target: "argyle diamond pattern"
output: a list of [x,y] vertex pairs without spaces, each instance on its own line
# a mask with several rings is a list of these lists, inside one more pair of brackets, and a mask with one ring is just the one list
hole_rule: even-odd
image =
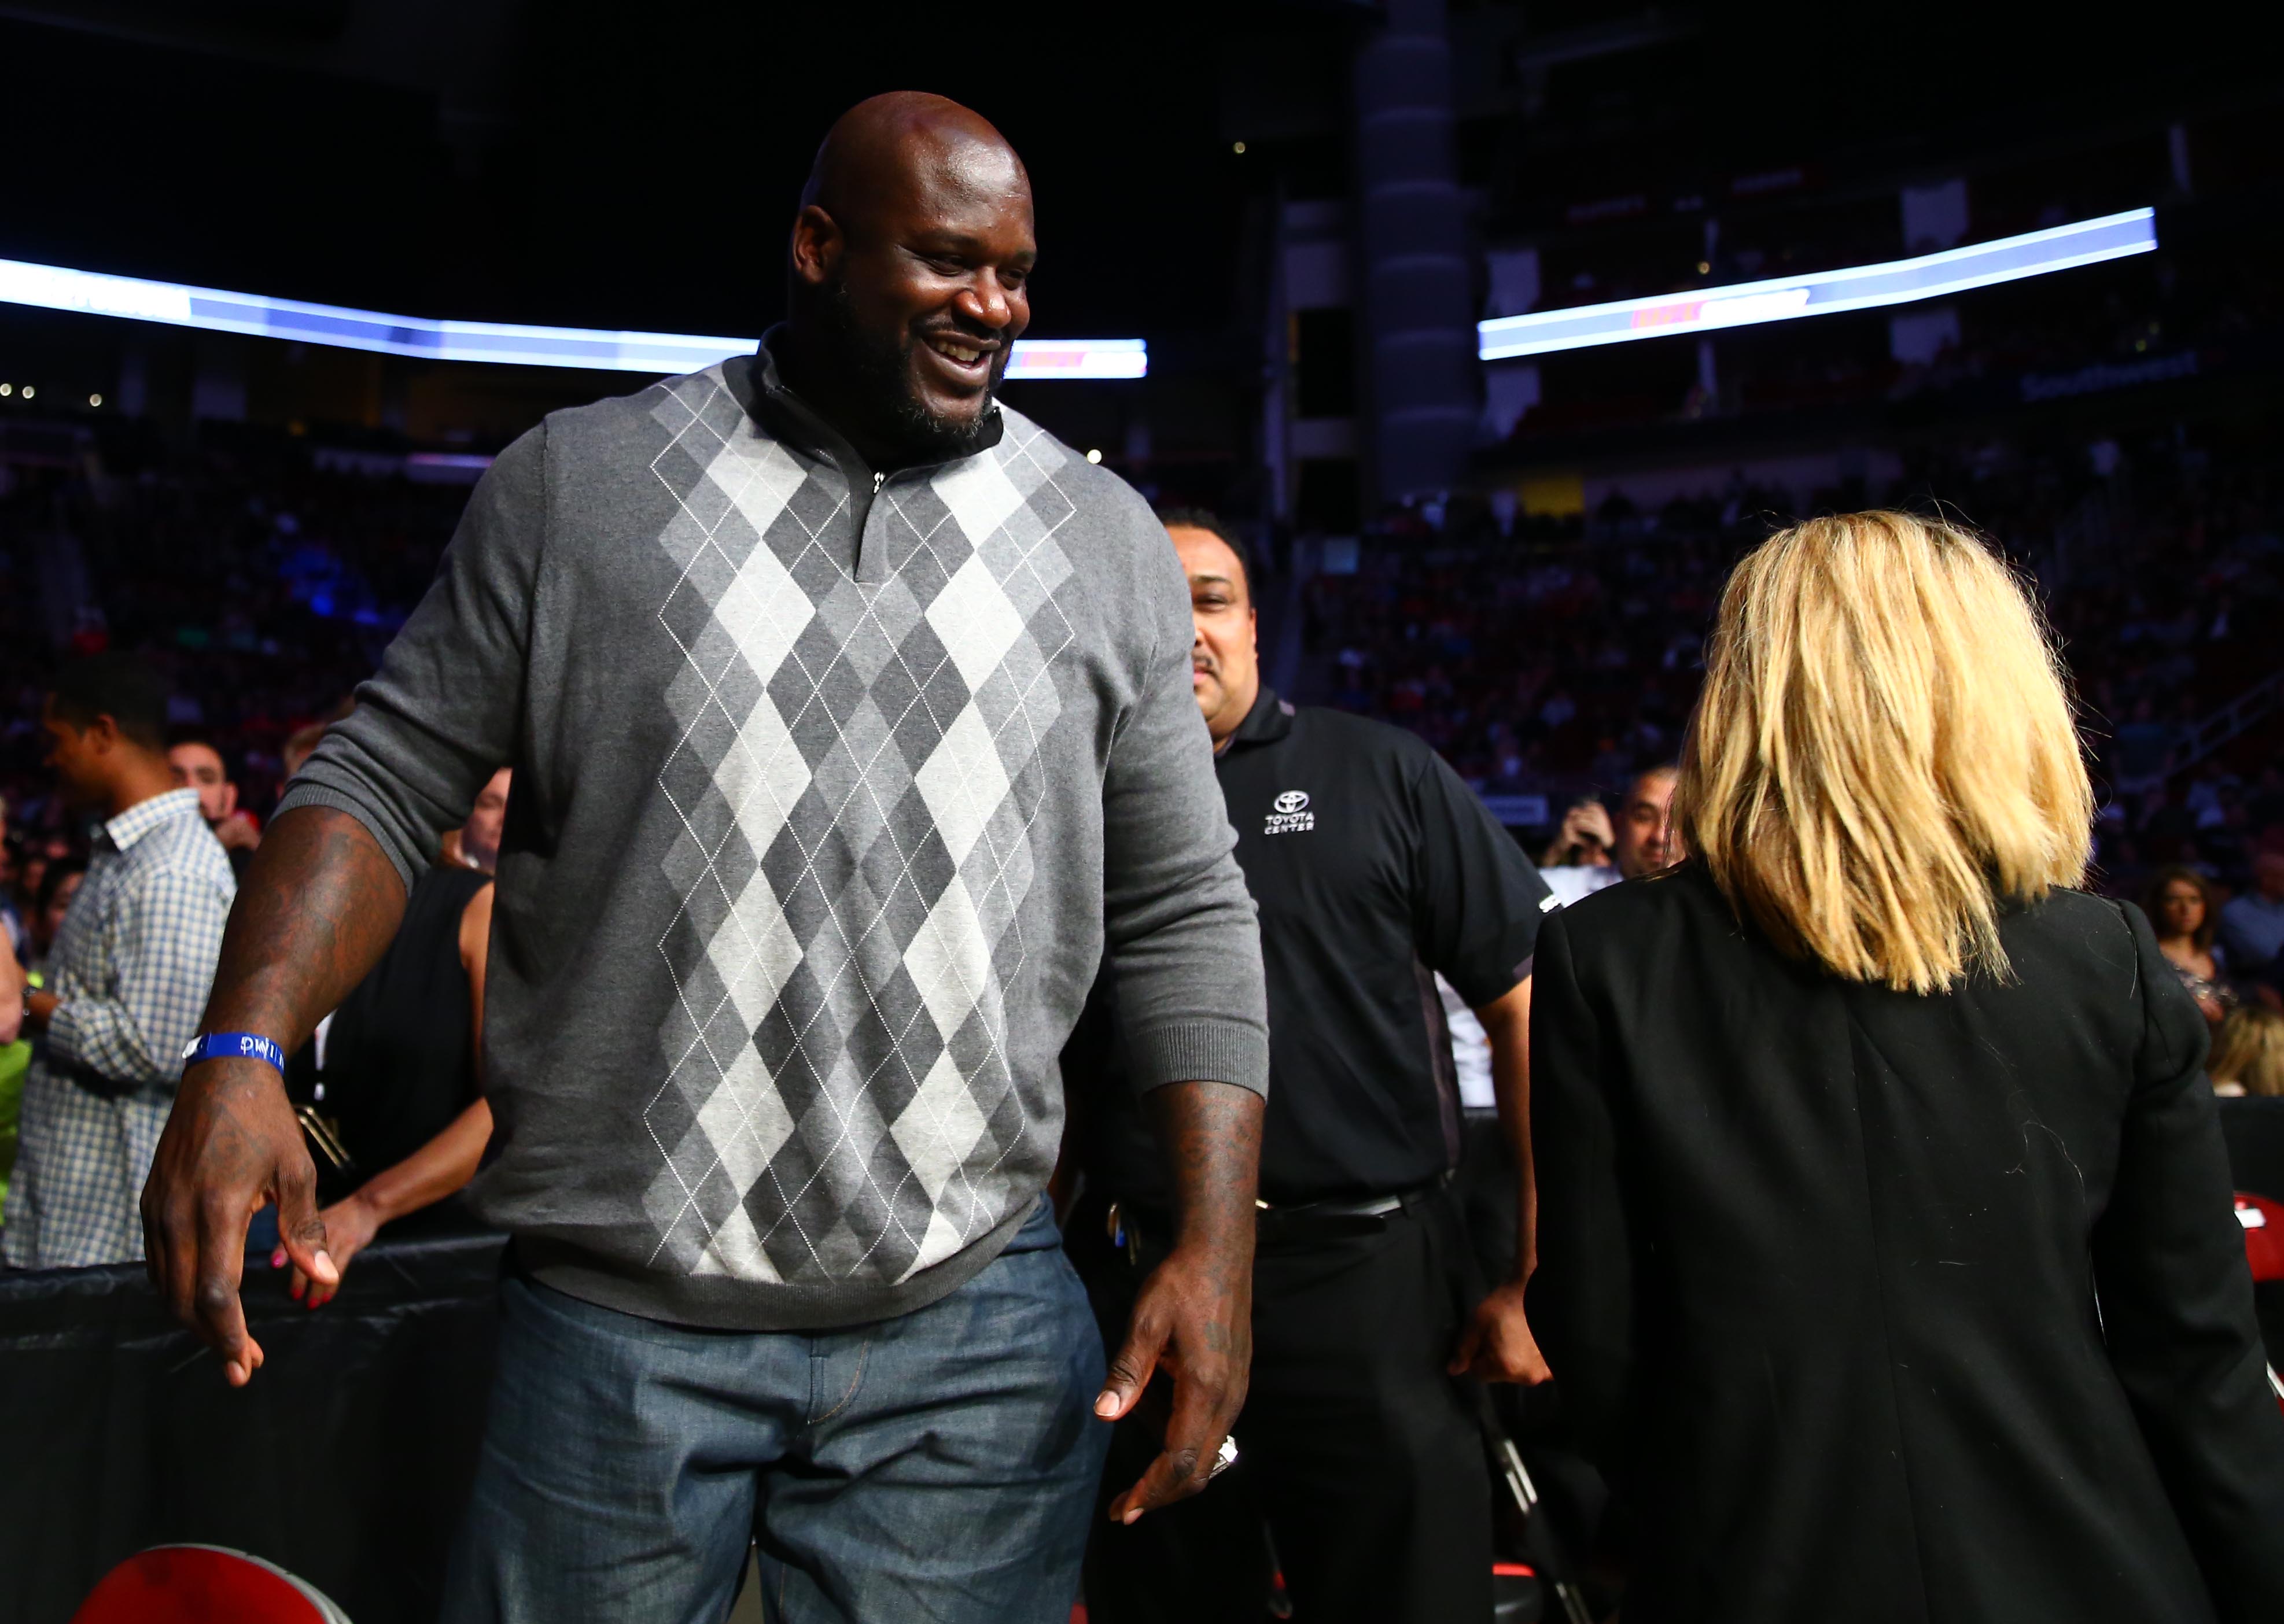
[[842,567],[849,516],[837,470],[805,465],[755,425],[714,369],[666,386],[653,413],[672,438],[652,466],[678,507],[659,540],[680,574],[658,617],[685,658],[666,696],[680,737],[657,780],[681,827],[663,865],[680,906],[660,946],[679,995],[660,1035],[665,1073],[643,1115],[662,1163],[645,1198],[658,1236],[653,1267],[766,1282],[897,1281],[954,1254],[1010,1214],[1016,1192],[998,1171],[1026,1125],[1005,1054],[1005,993],[1026,962],[1022,909],[1034,873],[1029,832],[1044,792],[1038,744],[1061,710],[1052,668],[1074,636],[1054,597],[1071,569],[1053,537],[1074,508],[1054,479],[1069,453],[1012,411],[1000,446],[918,480],[891,483],[877,500],[872,545],[886,545],[884,574],[861,584]]

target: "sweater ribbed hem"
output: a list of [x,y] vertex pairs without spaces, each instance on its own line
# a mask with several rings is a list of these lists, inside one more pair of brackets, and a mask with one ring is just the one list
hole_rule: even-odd
[[383,826],[371,808],[346,793],[303,779],[293,782],[272,815],[272,819],[305,805],[332,808],[349,815],[364,826],[397,871],[409,894],[418,876],[402,853],[392,832]]
[[891,1319],[927,1308],[968,1283],[1000,1256],[1036,1209],[1036,1198],[1018,1202],[1011,1214],[989,1232],[942,1262],[894,1284],[774,1284],[716,1276],[672,1276],[619,1266],[574,1245],[544,1238],[520,1236],[514,1240],[516,1261],[544,1284],[589,1303],[639,1317],[677,1325],[753,1332],[821,1331],[850,1328]]
[[1176,1081],[1201,1081],[1232,1084],[1265,1097],[1268,1091],[1269,1050],[1266,1033],[1250,1024],[1218,1019],[1188,1021],[1129,1035],[1129,1055],[1135,1085],[1141,1092]]

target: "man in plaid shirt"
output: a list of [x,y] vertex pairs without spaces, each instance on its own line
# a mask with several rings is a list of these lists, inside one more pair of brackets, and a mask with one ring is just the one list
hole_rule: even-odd
[[75,1267],[141,1260],[145,1245],[137,1206],[214,974],[235,884],[225,851],[204,822],[196,790],[177,788],[163,747],[167,697],[154,673],[128,655],[100,654],[74,662],[59,673],[43,715],[52,766],[67,802],[101,816],[86,878],[59,930],[48,988],[24,995],[26,1027],[44,1030],[47,1042],[25,1082],[18,1159],[0,1220],[0,1260],[15,1268]]

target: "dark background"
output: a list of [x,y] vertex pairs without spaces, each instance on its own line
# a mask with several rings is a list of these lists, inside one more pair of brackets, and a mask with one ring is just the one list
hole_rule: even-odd
[[[783,238],[811,152],[834,114],[868,93],[913,87],[954,96],[999,122],[1033,169],[1043,248],[1035,330],[1039,336],[1220,334],[1244,320],[1249,212],[1274,195],[1340,195],[1347,189],[1347,42],[1378,8],[1336,0],[1147,4],[603,4],[597,0],[355,7],[346,0],[88,0],[0,6],[0,121],[12,153],[0,212],[0,254],[413,314],[711,332],[757,332],[781,305]],[[1498,5],[1454,1],[1454,47],[1461,75],[1513,80],[1504,43],[1663,16],[1685,25],[1672,43],[1561,73],[1537,123],[1462,115],[1462,178],[1488,192],[1493,222],[1617,190],[1671,188],[1772,163],[1941,163],[2040,131],[2255,96],[2274,77],[2275,9],[2211,3],[2130,7],[1897,3],[1655,7],[1610,0]]]

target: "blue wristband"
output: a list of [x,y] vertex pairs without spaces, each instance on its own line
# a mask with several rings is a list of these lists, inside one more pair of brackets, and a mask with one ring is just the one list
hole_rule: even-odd
[[286,1054],[276,1042],[254,1033],[225,1032],[203,1035],[192,1040],[182,1054],[184,1067],[212,1058],[230,1057],[258,1058],[284,1074],[286,1063]]

